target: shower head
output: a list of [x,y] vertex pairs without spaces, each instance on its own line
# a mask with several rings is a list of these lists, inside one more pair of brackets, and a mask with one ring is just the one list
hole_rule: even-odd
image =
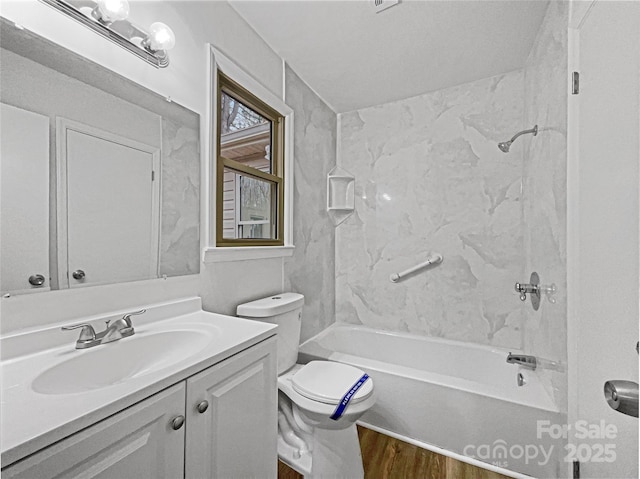
[[508,142],[504,142],[498,143],[498,148],[502,151],[506,153],[509,152],[510,147],[512,143],[512,141],[506,141]]
[[538,126],[536,125],[531,129],[522,131],[515,134],[509,141],[503,142],[498,143],[498,147],[501,151],[506,153],[509,152],[511,144],[520,136],[524,134],[532,133],[535,137],[538,132]]

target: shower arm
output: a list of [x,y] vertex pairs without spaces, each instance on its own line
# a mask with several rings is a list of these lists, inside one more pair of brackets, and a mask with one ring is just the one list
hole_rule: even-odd
[[509,141],[509,143],[511,143],[520,136],[526,134],[533,133],[534,136],[536,136],[538,132],[538,127],[536,124],[533,128],[528,130],[524,130],[515,134]]

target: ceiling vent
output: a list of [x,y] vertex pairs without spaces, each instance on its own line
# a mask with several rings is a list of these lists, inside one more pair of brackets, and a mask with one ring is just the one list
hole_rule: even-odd
[[376,13],[379,13],[389,8],[399,4],[401,0],[373,0],[374,2],[375,9]]

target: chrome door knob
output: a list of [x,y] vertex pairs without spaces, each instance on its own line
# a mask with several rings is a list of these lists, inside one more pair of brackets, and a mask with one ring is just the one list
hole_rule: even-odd
[[86,276],[84,271],[80,269],[78,269],[72,273],[72,277],[77,280],[81,280],[82,279]]
[[624,414],[637,418],[639,409],[639,388],[638,383],[622,380],[605,381],[604,388],[604,393],[605,399],[610,407],[615,410]]
[[185,417],[181,415],[176,417],[172,420],[170,424],[173,430],[178,430],[183,426],[185,421]]
[[201,402],[196,406],[197,411],[202,414],[203,413],[207,410],[209,405],[207,401],[205,400]]

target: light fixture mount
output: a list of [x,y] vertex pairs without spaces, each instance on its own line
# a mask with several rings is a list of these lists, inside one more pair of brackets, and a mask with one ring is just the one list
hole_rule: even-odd
[[[100,35],[132,53],[143,60],[157,68],[165,68],[170,64],[167,50],[171,49],[175,43],[175,38],[170,28],[161,22],[154,23],[152,31],[148,32],[126,20],[129,9],[127,0],[39,0],[89,28]],[[157,28],[161,28],[158,34]]]

